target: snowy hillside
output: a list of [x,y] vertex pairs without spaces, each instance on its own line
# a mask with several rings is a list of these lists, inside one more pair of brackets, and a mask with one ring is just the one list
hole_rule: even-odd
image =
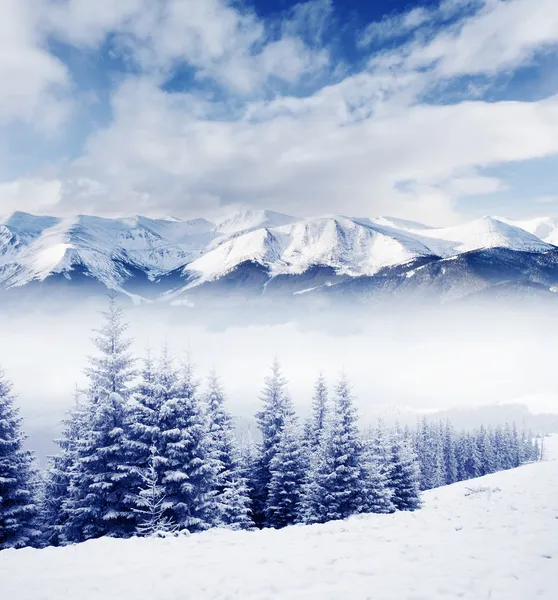
[[280,291],[295,296],[348,294],[362,299],[387,295],[443,294],[445,298],[453,299],[494,289],[507,291],[511,288],[553,295],[558,285],[558,219],[544,218],[523,222],[487,217],[452,227],[438,228],[390,217],[360,218],[333,215],[303,219],[270,211],[248,211],[240,212],[216,224],[203,219],[182,220],[175,218],[153,219],[140,216],[117,219],[108,219],[83,215],[72,218],[40,217],[16,212],[0,228],[0,291],[12,291],[58,281],[77,287],[84,282],[96,283],[150,300],[174,300],[188,297],[193,293],[217,291],[224,282],[259,295]]
[[184,599],[300,600],[304,599],[353,600],[483,599],[500,600],[555,599],[558,586],[558,504],[558,435],[546,440],[548,460],[426,492],[423,496],[424,507],[418,512],[363,516],[329,524],[250,532],[212,531],[183,538],[118,540],[105,538],[63,548],[7,550],[0,553],[0,597],[21,600],[100,600],[113,599],[156,600]]

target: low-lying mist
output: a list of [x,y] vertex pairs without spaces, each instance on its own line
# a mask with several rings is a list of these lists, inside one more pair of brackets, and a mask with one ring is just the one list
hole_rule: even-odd
[[[250,418],[257,409],[259,392],[274,355],[279,358],[294,401],[301,414],[307,413],[314,383],[320,369],[332,384],[343,370],[350,379],[363,420],[374,415],[379,405],[393,404],[423,410],[493,404],[529,396],[558,402],[555,349],[558,330],[558,310],[494,306],[380,310],[359,308],[331,311],[309,311],[295,315],[277,306],[272,320],[251,305],[225,313],[192,311],[185,307],[124,305],[136,354],[141,358],[149,346],[155,352],[166,342],[178,361],[189,351],[201,380],[214,368],[225,386],[231,412],[239,417]],[[73,397],[75,386],[85,384],[83,370],[92,351],[91,330],[101,322],[102,301],[87,301],[55,309],[13,310],[0,312],[0,363],[14,384],[32,447],[44,452],[58,432],[58,424]]]

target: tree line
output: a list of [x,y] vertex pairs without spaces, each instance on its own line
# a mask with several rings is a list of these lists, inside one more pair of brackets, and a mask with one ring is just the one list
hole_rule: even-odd
[[458,433],[450,423],[433,423],[423,419],[415,429],[378,425],[361,432],[348,378],[341,376],[331,394],[322,375],[315,386],[310,417],[302,423],[296,415],[279,363],[275,360],[260,396],[261,409],[256,416],[260,437],[258,443],[239,444],[218,377],[213,373],[202,391],[190,359],[178,366],[165,346],[156,358],[148,352],[138,373],[121,308],[111,298],[102,326],[92,338],[98,354],[89,360],[86,389],[77,391],[74,405],[63,422],[58,454],[50,458],[47,469],[41,474],[35,465],[32,453],[23,449],[24,435],[10,384],[0,371],[0,549],[27,546],[65,545],[103,536],[126,537],[200,532],[216,526],[234,529],[279,528],[296,523],[322,523],[360,513],[389,513],[420,508],[420,491],[516,466],[539,458],[540,450],[531,433],[509,426]]

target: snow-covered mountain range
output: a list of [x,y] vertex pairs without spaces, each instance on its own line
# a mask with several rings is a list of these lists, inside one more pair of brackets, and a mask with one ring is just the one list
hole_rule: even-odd
[[140,216],[118,219],[108,219],[84,215],[72,218],[38,216],[17,212],[0,225],[0,291],[13,294],[25,289],[64,284],[93,291],[112,288],[137,299],[163,300],[180,305],[201,294],[287,295],[293,297],[352,298],[363,302],[397,297],[435,297],[444,301],[488,293],[552,294],[558,284],[558,218],[540,218],[522,221],[487,216],[453,227],[437,228],[389,217],[361,218],[334,215],[309,218],[299,218],[270,211],[250,211],[246,210],[218,223],[212,223],[202,218],[185,220],[175,218],[153,219]]

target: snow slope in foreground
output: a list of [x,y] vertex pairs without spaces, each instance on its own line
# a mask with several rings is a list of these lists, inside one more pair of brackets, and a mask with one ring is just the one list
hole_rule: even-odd
[[[514,600],[557,599],[558,591],[558,436],[545,440],[550,460],[424,493],[425,508],[414,513],[363,516],[325,525],[297,526],[278,531],[242,532],[213,531],[180,539],[122,540],[104,539],[64,548],[9,550],[0,553],[0,598],[15,600],[148,600],[204,600],[209,599],[276,600],[431,600],[461,598],[472,600]],[[493,490],[467,495],[467,489],[490,486]]]

